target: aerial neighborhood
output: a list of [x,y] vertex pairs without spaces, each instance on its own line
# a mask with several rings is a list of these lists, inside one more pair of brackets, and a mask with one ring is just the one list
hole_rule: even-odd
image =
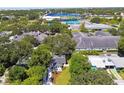
[[45,9],[36,9],[20,10],[16,9],[12,10],[0,10],[0,84],[3,85],[124,85],[124,8],[61,8],[51,8]]

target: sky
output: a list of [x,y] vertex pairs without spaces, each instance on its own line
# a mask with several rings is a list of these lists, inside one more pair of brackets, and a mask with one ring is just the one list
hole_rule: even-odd
[[76,7],[124,7],[124,0],[0,0],[0,7],[41,7],[50,8],[48,7],[53,8],[57,7],[61,8],[63,8],[67,7],[65,8]]

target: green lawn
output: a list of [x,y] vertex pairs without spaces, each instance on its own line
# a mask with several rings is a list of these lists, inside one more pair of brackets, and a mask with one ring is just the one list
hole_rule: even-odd
[[55,84],[58,85],[65,85],[69,84],[70,75],[69,68],[70,67],[65,67],[67,68],[64,68],[62,72],[57,76],[59,77],[56,77]]
[[70,32],[81,32],[78,30],[73,30]]
[[124,72],[120,71],[119,74],[124,80]]

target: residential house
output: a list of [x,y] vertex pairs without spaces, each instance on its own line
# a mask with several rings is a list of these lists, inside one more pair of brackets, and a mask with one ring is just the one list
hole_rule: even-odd
[[62,56],[56,55],[54,55],[51,61],[51,67],[54,71],[59,72],[61,72],[64,65],[65,63],[66,65],[66,60],[65,55],[60,55]]
[[74,32],[73,34],[73,38],[76,42],[77,43],[76,48],[76,50],[80,51],[81,50],[117,50],[118,46],[118,42],[120,38],[119,36],[88,36],[82,35],[82,34],[78,32]]

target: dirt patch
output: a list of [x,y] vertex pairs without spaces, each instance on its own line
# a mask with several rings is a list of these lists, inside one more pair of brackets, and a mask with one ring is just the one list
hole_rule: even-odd
[[62,73],[60,72],[58,73],[54,72],[53,75],[53,84],[56,84],[56,81],[57,77]]

